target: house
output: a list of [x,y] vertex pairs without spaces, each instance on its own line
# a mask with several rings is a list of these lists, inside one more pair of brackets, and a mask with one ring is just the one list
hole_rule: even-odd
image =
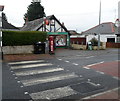
[[18,31],[19,29],[20,28],[16,27],[13,25],[9,23],[3,19],[2,20],[2,30],[6,30],[9,31],[7,30],[12,31]]
[[61,22],[53,15],[49,16],[46,16],[48,17],[38,19],[31,21],[25,23],[25,24],[21,29],[21,31],[39,31],[54,32],[68,32],[67,28],[65,27],[63,23],[59,23]]
[[31,21],[25,23],[25,24],[21,29],[21,31],[43,31],[48,32],[49,37],[50,36],[53,36],[55,41],[54,40],[56,47],[69,47],[70,39],[70,34],[66,27],[65,27],[64,23],[60,23],[60,21],[53,15],[50,16],[46,16],[48,17],[38,19]]
[[88,29],[88,30],[81,33],[83,35],[86,37],[86,41],[89,42],[92,38],[96,38],[98,41],[98,35],[100,35],[100,41],[103,42],[117,42],[117,34],[116,36],[117,32],[117,29],[114,23],[110,22],[107,22],[103,23],[92,28]]

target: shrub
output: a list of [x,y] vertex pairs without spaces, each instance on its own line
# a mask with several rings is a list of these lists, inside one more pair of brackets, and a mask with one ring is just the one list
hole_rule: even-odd
[[39,41],[44,42],[46,41],[47,33],[46,32],[34,31],[3,31],[3,37],[2,42],[3,40],[3,46],[11,46],[26,45],[32,45]]
[[[95,37],[90,40],[90,41],[92,44],[92,46],[98,46],[98,41]],[[101,41],[100,44],[101,45],[102,45]]]

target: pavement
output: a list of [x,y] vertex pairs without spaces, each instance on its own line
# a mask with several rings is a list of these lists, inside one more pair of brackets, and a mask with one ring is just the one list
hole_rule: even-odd
[[[33,54],[17,55],[4,55],[4,60],[3,62],[21,61],[26,60],[32,60],[47,59],[53,59],[62,55],[62,51],[65,52],[67,52],[68,55],[73,55],[68,52],[73,50],[69,50],[69,51],[65,49],[66,50],[62,49],[58,49],[60,50],[57,50],[55,55],[43,54]],[[120,79],[120,74],[118,73],[119,69],[119,65],[120,61],[113,61],[109,62],[105,62],[100,64],[94,64],[86,66],[86,67],[94,69],[102,73],[104,73],[108,74],[112,76],[116,79]],[[107,91],[97,94],[89,96],[84,98],[85,101],[94,101],[98,100],[107,101],[105,100],[110,101],[120,101],[120,88],[114,88],[116,89],[112,89],[108,91]],[[106,51],[100,51],[104,53]],[[18,88],[18,91],[22,92],[24,91],[20,91]],[[90,51],[86,53],[92,52]],[[65,57],[65,56],[66,55],[62,56]],[[99,52],[98,53],[99,55]],[[8,75],[9,77],[9,74]]]

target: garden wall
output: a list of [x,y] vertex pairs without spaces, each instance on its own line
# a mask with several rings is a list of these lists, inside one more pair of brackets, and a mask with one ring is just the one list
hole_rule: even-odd
[[33,53],[34,49],[34,46],[32,45],[27,45],[25,46],[4,46],[3,49],[3,54],[28,54]]
[[106,45],[107,48],[120,48],[120,43],[117,43],[107,42]]

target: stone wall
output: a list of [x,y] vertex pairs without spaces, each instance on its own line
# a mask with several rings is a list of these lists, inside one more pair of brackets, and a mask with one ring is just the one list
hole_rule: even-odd
[[32,45],[28,45],[26,46],[4,46],[3,49],[3,54],[26,54],[33,53],[34,50],[34,46]]
[[86,50],[86,45],[73,44],[71,44],[71,47],[74,49],[82,50]]

